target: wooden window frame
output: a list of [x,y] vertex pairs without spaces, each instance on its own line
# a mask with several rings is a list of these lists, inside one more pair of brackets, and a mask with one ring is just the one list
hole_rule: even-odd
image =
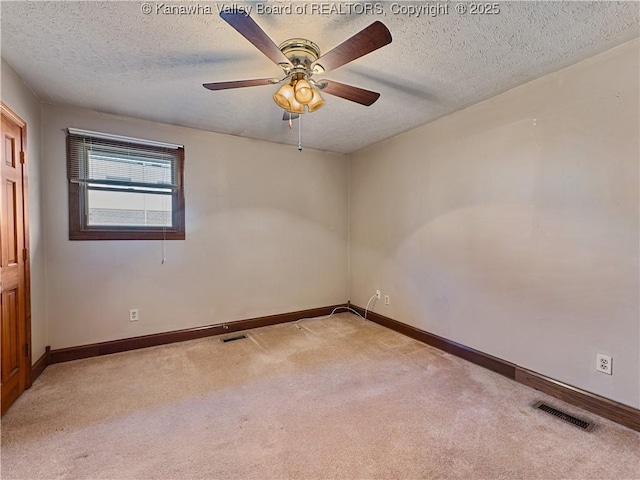
[[[177,180],[178,188],[172,196],[172,227],[122,226],[91,226],[87,224],[86,186],[68,179],[69,230],[69,240],[185,240],[185,211],[184,188],[184,148],[180,146],[177,150],[178,155],[177,170]],[[70,152],[70,135],[67,135],[67,156]]]

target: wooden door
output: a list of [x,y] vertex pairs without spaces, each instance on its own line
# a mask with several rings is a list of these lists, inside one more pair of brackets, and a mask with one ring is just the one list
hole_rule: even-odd
[[1,395],[1,410],[3,414],[27,387],[30,373],[29,328],[27,324],[27,253],[25,241],[25,217],[24,161],[25,123],[2,104],[0,187],[0,273],[1,295],[0,321]]

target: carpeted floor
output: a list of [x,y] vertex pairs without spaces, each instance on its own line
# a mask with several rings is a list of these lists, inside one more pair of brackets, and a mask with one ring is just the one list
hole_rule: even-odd
[[[50,366],[2,419],[2,479],[281,479],[377,478],[382,479],[640,479],[640,434],[566,404],[469,363],[349,314],[341,314],[328,319],[303,320],[299,325],[286,324],[243,332],[249,338],[224,344],[216,337]],[[531,407],[538,398],[597,424],[589,433]]]

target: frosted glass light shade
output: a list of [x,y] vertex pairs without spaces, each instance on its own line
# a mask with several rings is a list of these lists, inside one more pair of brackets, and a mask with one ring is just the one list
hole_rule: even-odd
[[294,87],[290,84],[285,84],[272,96],[276,104],[288,112],[293,113],[304,113],[304,107],[300,103],[296,101],[295,96]]
[[295,94],[295,98],[298,102],[302,104],[306,104],[310,102],[313,97],[313,93],[312,88],[307,80],[301,79],[296,82],[294,89]]
[[312,96],[313,94],[311,101],[307,104],[309,113],[313,112],[324,106],[325,103],[321,96],[319,91],[313,87],[312,92]]
[[303,105],[299,103],[293,98],[290,103],[290,108],[288,111],[292,113],[296,113],[301,114],[305,113],[304,109],[304,105]]
[[290,100],[294,98],[294,92],[293,87],[289,84],[285,84],[272,96],[276,104],[277,104],[282,108],[286,110],[290,109]]

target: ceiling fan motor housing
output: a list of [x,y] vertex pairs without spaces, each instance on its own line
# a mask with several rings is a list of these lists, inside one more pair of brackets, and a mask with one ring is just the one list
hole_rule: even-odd
[[298,75],[305,77],[309,77],[315,73],[317,73],[316,68],[312,69],[311,66],[320,56],[320,50],[317,44],[308,40],[300,38],[294,38],[283,41],[278,47],[291,63],[291,65],[284,64],[280,64],[287,74]]

